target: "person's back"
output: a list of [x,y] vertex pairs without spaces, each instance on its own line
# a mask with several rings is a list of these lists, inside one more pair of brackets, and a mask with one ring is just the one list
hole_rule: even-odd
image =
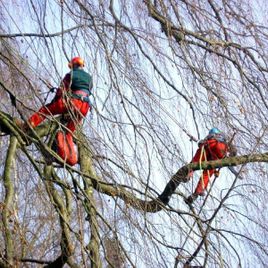
[[81,90],[90,92],[89,91],[91,90],[92,86],[92,77],[87,72],[82,69],[78,68],[74,68],[71,72],[71,86],[70,86],[72,91]]
[[227,153],[228,148],[227,144],[226,137],[223,132],[219,132],[221,133],[209,133],[209,134],[205,139],[203,145],[204,147],[205,145],[205,149],[207,161],[221,159],[225,157]]

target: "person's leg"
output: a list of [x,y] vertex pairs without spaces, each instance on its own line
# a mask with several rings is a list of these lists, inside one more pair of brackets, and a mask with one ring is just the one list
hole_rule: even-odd
[[76,150],[73,142],[73,138],[71,133],[70,132],[65,134],[64,132],[60,131],[59,130],[56,136],[57,146],[57,152],[60,157],[68,164],[72,166],[78,163],[78,158]]
[[200,177],[199,181],[195,190],[195,194],[200,195],[202,195],[206,189],[207,188],[210,177],[213,175],[215,170],[213,169],[209,170],[204,170],[201,177]]
[[[205,190],[206,189],[208,185],[209,179],[214,173],[214,169],[210,170],[204,170],[201,177],[200,178],[195,190],[191,195],[186,198],[185,197],[185,202],[189,205],[190,205],[196,200],[199,195],[203,195]],[[192,162],[196,163],[208,160],[207,158],[209,154],[206,150],[208,150],[208,148],[203,146],[198,149],[194,157],[193,158]]]
[[33,114],[28,120],[29,124],[33,127],[35,127],[42,123],[46,117],[46,116],[51,115],[55,115],[65,113],[67,112],[67,110],[63,100],[61,98],[45,106],[41,107],[39,111]]
[[65,161],[67,162],[67,158],[69,154],[69,145],[68,147],[66,137],[63,131],[58,131],[56,135],[57,148],[57,152],[60,157]]
[[76,147],[74,142],[73,141],[73,133],[75,130],[77,125],[80,124],[83,118],[87,113],[89,109],[89,104],[85,102],[80,101],[80,100],[73,99],[72,102],[73,108],[75,108],[70,111],[70,118],[67,123],[66,126],[68,130],[65,136],[65,143],[62,143],[57,146],[59,146],[58,151],[59,155],[63,158],[67,160],[65,161],[72,166],[76,164],[78,161],[78,157]]
[[73,137],[71,133],[66,133],[66,140],[68,148],[68,153],[66,161],[68,164],[72,166],[78,163],[78,156],[77,152],[76,147],[73,141]]
[[[194,156],[191,161],[191,163],[197,163],[201,161],[201,162],[205,160],[206,160],[206,154],[204,146],[202,146],[198,148]],[[181,181],[185,182],[188,182],[193,176],[194,171],[193,170],[189,170],[188,174],[187,175],[184,180]]]

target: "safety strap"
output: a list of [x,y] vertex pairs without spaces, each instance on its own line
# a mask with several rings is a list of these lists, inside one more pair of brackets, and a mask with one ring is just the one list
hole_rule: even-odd
[[[206,162],[207,160],[207,158],[205,150],[205,145],[202,145],[200,156],[199,161],[200,169],[201,171],[201,166],[203,154],[204,154],[205,160]],[[202,171],[201,176],[202,189],[204,189],[204,182],[203,173]]]

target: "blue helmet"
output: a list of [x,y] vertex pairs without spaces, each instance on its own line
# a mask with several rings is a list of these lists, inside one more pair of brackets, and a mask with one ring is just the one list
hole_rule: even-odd
[[215,127],[209,130],[209,135],[214,134],[218,134],[222,132],[217,128]]

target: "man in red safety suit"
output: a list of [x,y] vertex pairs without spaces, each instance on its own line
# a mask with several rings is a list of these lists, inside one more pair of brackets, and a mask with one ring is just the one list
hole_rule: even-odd
[[[198,145],[199,147],[194,156],[191,162],[192,163],[222,159],[226,157],[228,152],[230,156],[236,156],[236,149],[231,143],[227,143],[227,140],[224,134],[217,128],[212,128],[209,132],[208,136],[203,140],[200,141]],[[202,196],[208,185],[209,180],[212,175],[219,176],[219,171],[215,169],[210,169],[208,170],[204,170],[200,178],[196,188],[193,194],[191,194],[188,198],[184,199],[187,204],[192,204],[196,200],[198,196]],[[188,174],[188,178],[192,177],[193,171]]]
[[28,122],[33,128],[37,126],[50,115],[56,115],[63,114],[67,116],[65,128],[64,128],[56,134],[57,150],[58,155],[70,165],[74,165],[78,162],[78,158],[73,140],[73,133],[76,129],[76,126],[81,123],[82,119],[86,116],[87,112],[91,109],[89,98],[92,88],[92,78],[88,73],[83,70],[84,64],[84,60],[79,57],[74,57],[69,63],[68,65],[71,71],[67,73],[62,81],[61,85],[57,90],[55,97],[52,102],[40,108],[40,110],[32,115],[29,119]]

